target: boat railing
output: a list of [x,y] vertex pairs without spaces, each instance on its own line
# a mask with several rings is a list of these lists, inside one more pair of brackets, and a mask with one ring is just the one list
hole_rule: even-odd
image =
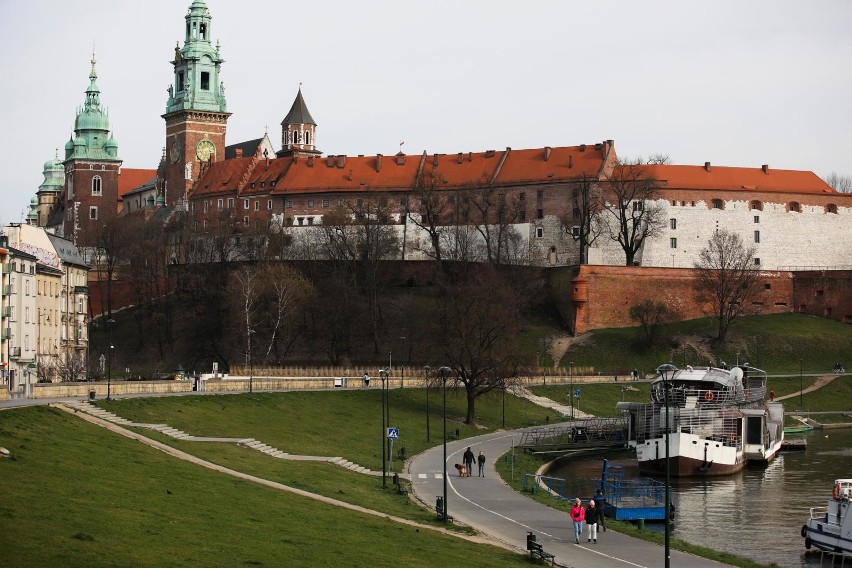
[[818,507],[810,507],[810,519],[815,520],[821,522],[829,522],[828,515],[828,507],[822,506]]
[[[669,391],[669,405],[674,407],[697,406],[716,407],[736,404],[744,402],[744,394],[741,388],[733,389],[707,389],[672,387]],[[661,383],[651,391],[652,401],[658,404],[665,404],[665,390]]]
[[738,415],[728,415],[723,411],[710,408],[702,408],[690,409],[670,407],[670,416],[666,420],[665,409],[652,404],[632,406],[630,411],[635,417],[631,422],[633,430],[630,434],[635,441],[641,443],[649,439],[659,438],[664,435],[668,426],[670,434],[679,432],[697,435],[705,439],[718,442],[725,446],[737,447],[741,441],[737,424]]

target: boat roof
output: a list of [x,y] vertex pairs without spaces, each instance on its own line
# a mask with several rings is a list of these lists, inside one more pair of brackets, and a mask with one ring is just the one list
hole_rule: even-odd
[[[694,367],[688,364],[685,368],[677,370],[669,381],[680,382],[714,382],[726,386],[734,386],[739,384],[745,374],[748,376],[759,376],[764,377],[765,373],[763,370],[743,365],[738,366],[731,369],[725,369],[713,367]],[[658,376],[653,382],[663,382],[663,376]]]

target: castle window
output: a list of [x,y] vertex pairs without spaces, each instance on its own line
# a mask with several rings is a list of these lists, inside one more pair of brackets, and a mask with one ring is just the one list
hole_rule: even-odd
[[754,216],[754,223],[759,223],[760,221],[760,217],[758,216]]
[[203,230],[208,228],[208,223],[207,219],[204,219],[202,223]]
[[288,208],[292,208],[293,206],[293,202],[291,199],[287,199],[286,201],[285,199],[285,207]]
[[209,203],[208,201],[204,201],[204,213],[208,213],[209,211]]
[[790,202],[788,205],[788,211],[791,212],[801,212],[801,207],[799,203],[797,202]]
[[543,209],[537,209],[537,211],[536,215],[537,219],[542,219],[544,218],[544,214]]
[[94,220],[98,219],[98,208],[95,206],[91,206],[89,209],[89,219]]
[[825,212],[827,213],[836,214],[838,213],[837,206],[834,204],[830,203],[825,206]]
[[243,223],[245,226],[249,226],[249,218],[248,216],[244,216],[243,219]]
[[223,199],[218,199],[217,204],[217,208],[220,212],[223,208]]
[[676,230],[677,228],[677,221],[675,218],[671,218],[670,221],[670,227],[672,230]]
[[749,206],[751,210],[755,210],[762,211],[763,207],[762,202],[761,202],[757,200],[754,200],[750,202]]
[[543,238],[543,227],[536,227],[536,238]]
[[177,81],[177,92],[180,92],[184,90],[185,84],[184,77],[184,73],[185,72],[182,71],[178,72]]
[[273,206],[273,203],[271,199],[267,201],[267,208],[268,210],[272,210]]
[[314,200],[312,199],[308,199],[307,204],[307,205],[309,208],[313,208],[314,206]]
[[754,231],[754,242],[756,243],[760,243],[760,231]]
[[670,238],[670,248],[675,249],[677,248],[677,238]]
[[294,131],[292,136],[293,138],[293,143],[295,144],[299,144],[300,142],[300,132],[298,131]]
[[305,144],[311,144],[311,134],[308,130],[308,132],[305,132]]
[[227,203],[227,205],[228,209],[233,209],[234,205],[234,198],[228,198]]
[[521,192],[519,195],[519,200],[524,201],[525,199],[525,192]]
[[636,201],[638,202],[633,202],[633,210],[634,212],[638,212],[643,211],[644,204],[640,201]]
[[754,264],[755,266],[759,266],[760,264],[760,258],[756,257],[754,259]]
[[572,228],[571,226],[571,231],[572,237],[577,238],[581,237],[580,236],[580,227],[578,226],[573,226]]
[[207,30],[205,22],[200,24],[200,29],[201,39],[207,39]]
[[260,204],[259,200],[256,200],[254,204],[254,209],[255,211],[259,211],[260,209]]
[[323,199],[322,202],[322,207],[324,208],[328,208],[330,204],[329,201],[329,199]]
[[102,196],[102,178],[99,176],[94,176],[92,179],[92,196]]
[[712,202],[712,208],[715,209],[724,210],[724,202],[720,199],[713,199]]
[[201,72],[201,89],[204,90],[209,90],[210,88],[210,76],[209,72]]
[[245,210],[249,210],[250,208],[249,200],[248,199],[244,199],[244,208]]
[[307,219],[308,225],[313,225],[314,218],[312,217],[308,217]]
[[[519,221],[522,222],[526,222],[526,211],[524,210],[520,210],[519,213]],[[469,215],[467,210],[465,210],[464,212],[465,218],[466,221],[468,216]]]

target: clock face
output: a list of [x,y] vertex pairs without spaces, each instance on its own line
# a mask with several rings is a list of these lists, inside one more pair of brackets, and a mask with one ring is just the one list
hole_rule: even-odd
[[208,139],[204,139],[199,141],[196,147],[196,154],[199,160],[203,162],[207,162],[214,153],[215,155],[215,147],[213,143]]
[[175,139],[170,149],[170,154],[171,162],[174,163],[178,162],[180,160],[182,152],[182,145],[179,140]]

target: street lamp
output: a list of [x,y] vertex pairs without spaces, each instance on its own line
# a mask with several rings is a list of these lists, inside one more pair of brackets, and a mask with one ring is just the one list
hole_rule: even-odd
[[108,387],[107,400],[110,400],[111,394],[111,367],[113,348],[114,350],[113,341],[113,327],[116,322],[111,318],[106,321],[109,331],[109,346],[107,356],[108,356],[107,360],[108,362],[107,367]]
[[441,366],[439,370],[442,382],[443,396],[443,503],[441,516],[444,523],[448,521],[447,508],[447,448],[446,413],[446,382],[447,374],[453,372],[448,366]]
[[574,418],[574,391],[573,374],[573,370],[574,362],[569,362],[569,372],[570,390],[569,394],[571,407],[571,415],[572,421]]
[[800,359],[800,409],[804,410],[803,409],[803,361],[804,360]]
[[252,336],[256,331],[252,329],[247,329],[247,348],[248,346],[247,355],[250,369],[249,386],[249,390],[250,394],[253,393],[253,370],[252,347],[252,342],[251,340]]
[[382,446],[382,487],[386,488],[386,462],[387,458],[386,453],[386,444],[385,440],[386,436],[386,427],[385,420],[386,416],[385,411],[385,388],[387,376],[387,370],[383,369],[378,370],[382,383],[381,397],[382,405],[382,436],[381,440]]
[[679,369],[670,363],[666,363],[657,368],[657,372],[663,379],[665,407],[665,494],[664,502],[665,512],[665,538],[664,542],[665,552],[665,560],[664,564],[665,568],[669,568],[670,564],[670,534],[671,530],[670,523],[670,478],[669,439],[670,427],[671,425],[669,411],[669,396],[670,386],[669,381],[673,378],[675,373]]
[[430,442],[430,430],[429,401],[430,379],[429,374],[431,367],[427,365],[424,368],[426,392],[426,422],[427,442]]
[[502,427],[504,430],[506,426],[505,415],[505,403],[506,385],[505,378],[501,382],[502,392]]

